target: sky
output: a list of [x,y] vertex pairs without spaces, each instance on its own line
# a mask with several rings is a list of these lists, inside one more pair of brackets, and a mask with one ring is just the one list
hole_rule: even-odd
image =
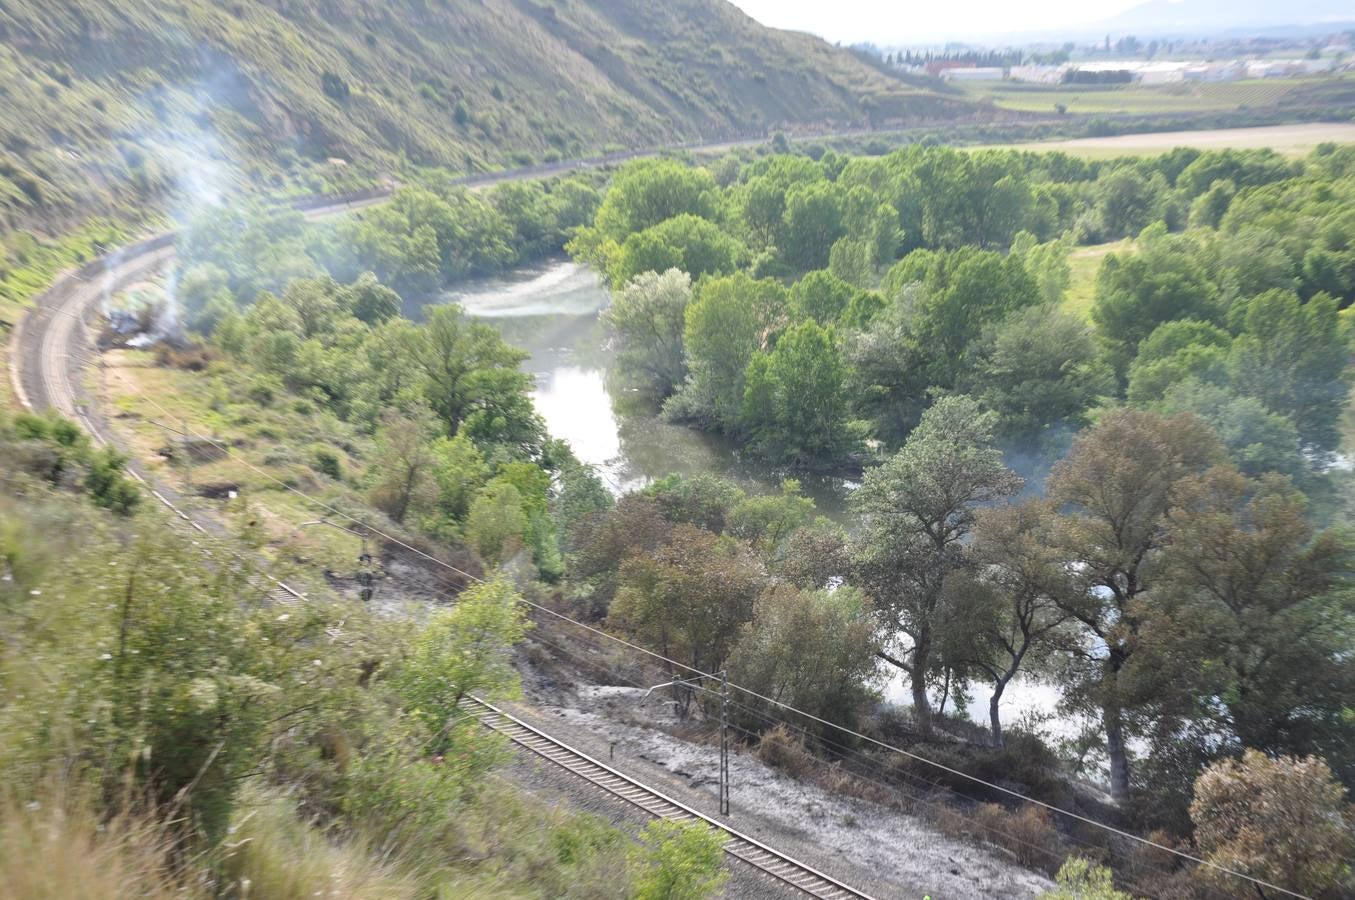
[[834,42],[851,43],[868,41],[881,46],[913,44],[949,39],[960,40],[1009,32],[1032,32],[1052,29],[1078,31],[1139,4],[1142,0],[952,0],[913,2],[894,0],[732,0],[737,6],[765,25],[811,32]]

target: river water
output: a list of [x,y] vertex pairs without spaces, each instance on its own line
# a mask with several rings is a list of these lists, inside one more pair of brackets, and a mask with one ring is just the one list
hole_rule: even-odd
[[[468,314],[494,324],[509,343],[529,352],[524,367],[536,379],[532,398],[551,435],[567,441],[579,459],[594,466],[615,494],[633,490],[669,474],[716,473],[736,480],[752,493],[774,491],[785,474],[742,455],[732,441],[662,420],[653,407],[612,377],[613,358],[599,314],[609,304],[609,295],[595,271],[570,261],[555,260],[493,278],[466,282],[445,294],[442,301],[459,303]],[[838,519],[845,514],[845,499],[853,483],[843,478],[798,476],[806,494],[814,498],[821,513]]]
[[[689,475],[712,472],[734,479],[755,494],[775,490],[784,474],[741,456],[732,441],[663,421],[652,408],[612,378],[612,355],[599,314],[609,303],[609,295],[595,271],[570,261],[554,260],[492,278],[465,282],[443,295],[442,302],[459,303],[468,314],[495,325],[509,343],[528,352],[524,367],[534,378],[533,400],[551,435],[568,442],[579,459],[594,466],[611,490],[619,495],[674,472]],[[1000,704],[1005,728],[1026,717],[1052,715],[1061,693],[1056,686],[1019,676],[1007,689]],[[821,513],[847,524],[846,498],[855,484],[844,478],[799,476],[806,494],[813,497]],[[890,672],[881,672],[881,687],[886,700],[903,705],[911,704],[906,682]],[[1057,718],[1046,722],[1042,730],[1052,738],[1071,738],[1083,723]],[[987,724],[988,687],[977,685],[968,712],[973,721]]]

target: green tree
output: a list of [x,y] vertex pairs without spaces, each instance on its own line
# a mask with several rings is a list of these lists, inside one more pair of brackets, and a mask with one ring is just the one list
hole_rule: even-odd
[[642,273],[679,269],[694,278],[709,274],[728,274],[734,271],[745,254],[744,248],[712,222],[690,214],[682,214],[630,235],[613,251],[608,254],[605,271],[610,285],[614,287],[623,285]]
[[1231,460],[1245,474],[1254,477],[1273,472],[1299,477],[1308,471],[1308,462],[1304,456],[1297,429],[1289,418],[1270,411],[1256,398],[1238,396],[1228,388],[1189,378],[1170,386],[1153,409],[1164,414],[1191,413],[1209,425],[1224,446]]
[[972,361],[970,369],[961,376],[959,387],[998,415],[998,431],[1004,435],[1021,440],[1033,440],[1047,430],[1063,423],[1079,423],[1098,396],[1109,394],[1114,386],[1113,374],[1097,354],[1090,327],[1076,317],[1046,305],[1017,310],[999,324],[991,327],[965,353]]
[[[668,541],[648,554],[632,554],[620,566],[617,591],[607,619],[613,627],[669,659],[708,673],[721,669],[742,624],[752,618],[753,604],[765,583],[765,574],[759,561],[738,541],[686,524],[675,526]],[[682,710],[691,702],[691,690],[674,689]],[[690,674],[676,666],[670,673],[675,679]]]
[[543,425],[530,402],[531,377],[518,368],[526,353],[506,344],[498,332],[488,324],[468,321],[460,306],[442,305],[428,313],[426,324],[414,349],[414,363],[423,378],[422,393],[450,436],[463,430],[477,443],[502,444],[518,452],[536,453],[543,439]]
[[437,485],[437,506],[442,516],[447,522],[457,525],[464,523],[469,512],[473,499],[489,478],[490,471],[482,453],[463,433],[451,438],[439,436],[430,447],[432,475]]
[[369,326],[377,325],[399,315],[401,310],[401,299],[395,291],[379,283],[373,273],[368,272],[361,275],[351,287],[352,297],[352,315]]
[[771,279],[755,280],[742,272],[728,277],[708,277],[697,283],[693,299],[685,311],[684,340],[690,377],[682,392],[671,399],[665,410],[677,416],[703,421],[725,430],[736,429],[744,397],[744,373],[752,356],[763,347],[772,324],[780,315],[785,304],[785,289]]
[[1055,633],[1067,617],[1057,600],[1071,588],[1054,536],[1055,511],[1049,502],[1036,500],[1017,505],[984,509],[977,515],[971,551],[977,575],[960,582],[960,593],[969,595],[959,601],[961,619],[972,623],[972,629],[963,639],[968,645],[972,665],[987,675],[994,687],[988,705],[993,746],[1003,747],[1004,741],[999,704],[1006,688],[1026,663],[1047,654],[1054,646]]
[[1216,439],[1204,424],[1188,414],[1167,418],[1136,410],[1124,409],[1108,413],[1076,438],[1068,455],[1055,466],[1047,482],[1049,499],[1068,509],[1057,524],[1058,548],[1085,581],[1085,588],[1058,599],[1061,607],[1086,635],[1085,647],[1074,650],[1085,658],[1076,687],[1102,715],[1113,794],[1122,801],[1129,797],[1130,777],[1125,712],[1171,695],[1183,674],[1155,656],[1145,663],[1135,654],[1154,645],[1154,609],[1147,594],[1153,587],[1180,481],[1213,465],[1223,453]]
[[551,503],[551,512],[556,530],[565,549],[570,549],[575,530],[579,523],[589,516],[612,509],[615,504],[614,498],[593,466],[579,462],[572,456],[558,463],[555,488]]
[[1164,219],[1168,212],[1169,186],[1160,173],[1144,174],[1134,165],[1105,169],[1094,184],[1094,198],[1095,234],[1102,240],[1111,240],[1136,234],[1153,223]]
[[1098,273],[1091,317],[1118,373],[1125,374],[1139,343],[1164,322],[1180,319],[1214,322],[1219,318],[1215,303],[1216,289],[1207,279],[1193,252],[1194,248],[1187,238],[1140,236],[1140,243],[1148,242],[1149,246],[1129,255],[1107,254]]
[[783,231],[778,248],[782,259],[795,271],[806,271],[825,268],[829,264],[831,247],[846,233],[844,202],[839,190],[832,182],[820,181],[795,186],[786,192]]
[[488,697],[514,697],[520,689],[519,678],[513,663],[514,646],[524,638],[531,625],[519,597],[506,577],[499,577],[487,582],[473,585],[459,595],[453,607],[435,612],[414,638],[409,655],[397,677],[398,688],[411,715],[423,726],[431,752],[443,751],[455,726],[464,722],[465,713],[459,707],[466,695],[479,694]]
[[487,485],[476,497],[470,506],[465,529],[468,540],[474,545],[481,557],[491,564],[500,565],[510,560],[523,546],[529,531],[529,521],[521,492],[511,482],[496,480]]
[[[755,602],[751,621],[744,623],[728,662],[730,680],[757,693],[847,728],[855,728],[872,696],[869,686],[875,675],[877,661],[875,628],[868,602],[859,591],[845,587],[833,592],[805,591],[783,584],[766,589]],[[767,726],[764,718],[739,714],[749,728],[761,730]],[[760,701],[751,701],[756,709],[767,706]],[[775,712],[769,706],[761,711],[769,714]],[[820,728],[810,723],[811,731]]]
[[643,159],[626,163],[614,175],[596,215],[595,227],[604,237],[621,242],[628,236],[680,215],[687,214],[709,219],[714,215],[717,189],[713,178],[706,169],[693,167],[671,160]]
[[[235,309],[235,301],[229,287],[229,274],[220,266],[210,263],[203,263],[188,268],[178,280],[176,297],[181,306],[185,324],[202,334],[210,334],[222,311]],[[219,299],[226,302],[216,306]]]
[[1232,338],[1227,332],[1211,324],[1188,319],[1164,322],[1139,344],[1136,356],[1129,367],[1127,397],[1133,405],[1145,406],[1159,400],[1175,384],[1190,379],[1203,383],[1218,384],[1227,382],[1226,362]]
[[1045,302],[1052,304],[1060,303],[1071,282],[1071,268],[1067,260],[1071,249],[1066,240],[1062,239],[1040,244],[1031,232],[1021,231],[1014,237],[1011,253],[1022,258],[1029,273],[1036,282]]
[[949,620],[947,582],[966,565],[963,548],[970,534],[978,505],[1007,497],[1019,490],[1022,480],[1003,465],[1001,453],[990,445],[997,416],[982,411],[971,397],[953,396],[940,399],[926,412],[901,449],[880,466],[869,470],[851,502],[863,519],[851,551],[859,579],[876,601],[881,630],[889,649],[879,655],[910,677],[916,723],[923,736],[931,734],[931,709],[926,682],[933,671],[937,629]]
[[659,819],[646,826],[640,843],[631,854],[631,865],[634,872],[631,891],[635,900],[703,900],[719,891],[728,876],[722,866],[724,835],[701,822],[682,822]]
[[835,276],[856,287],[866,289],[873,287],[877,281],[877,260],[873,244],[863,240],[844,237],[832,244],[829,256],[829,269]]
[[830,325],[840,319],[857,291],[853,286],[826,270],[818,270],[808,273],[792,285],[788,299],[788,317],[793,322],[799,322],[807,318],[812,319],[821,325]]
[[886,277],[886,286],[920,283],[924,289],[917,303],[913,326],[919,345],[928,355],[927,376],[929,384],[950,388],[966,365],[965,351],[989,323],[998,321],[1016,310],[1039,304],[1040,291],[1020,258],[965,248],[952,252],[911,254],[895,266]]
[[1345,652],[1355,634],[1355,610],[1345,592],[1345,578],[1355,560],[1355,546],[1348,535],[1332,531],[1317,533],[1306,517],[1306,500],[1284,477],[1272,475],[1253,482],[1231,467],[1220,466],[1182,481],[1177,488],[1176,508],[1171,515],[1165,554],[1173,586],[1201,610],[1196,620],[1203,622],[1195,654],[1217,682],[1210,686],[1218,699],[1210,711],[1240,745],[1273,754],[1322,752],[1346,766],[1355,762],[1349,749],[1355,727],[1347,715],[1355,671]]
[[[1195,825],[1195,839],[1204,857],[1211,863],[1310,896],[1319,896],[1339,886],[1350,873],[1350,860],[1355,857],[1355,808],[1346,802],[1344,789],[1320,758],[1269,757],[1249,748],[1240,760],[1230,759],[1214,764],[1197,778],[1190,815]],[[1202,867],[1199,875],[1215,883],[1236,883],[1232,875]]]
[[845,371],[832,326],[824,329],[810,319],[785,330],[770,353],[757,355],[750,361],[744,375],[745,391],[740,423],[751,434],[754,444],[766,455],[798,466],[830,461],[847,442],[845,430],[847,407],[844,391]]
[[690,276],[676,268],[660,273],[648,272],[638,275],[614,293],[610,304],[601,316],[617,342],[617,367],[628,382],[639,385],[660,399],[666,398],[683,383],[687,372],[683,341],[686,309],[692,296]]
[[848,378],[846,392],[856,417],[871,422],[875,437],[890,445],[898,445],[916,424],[929,402],[929,389],[932,385],[933,349],[927,346],[920,333],[925,289],[916,284],[906,287],[902,295],[887,303],[860,328],[845,335],[844,350]]
[[718,533],[725,531],[733,510],[745,501],[745,493],[735,482],[718,476],[704,473],[688,477],[673,473],[646,486],[641,493],[645,498],[654,500],[670,522],[691,524]]
[[421,516],[430,511],[438,496],[438,484],[434,476],[436,460],[432,445],[437,432],[437,422],[426,407],[416,407],[409,414],[390,409],[382,416],[381,425],[376,434],[376,449],[369,477],[372,483],[369,492],[371,502],[397,522],[404,522],[409,515]]
[[733,191],[731,200],[752,245],[759,248],[780,247],[784,242],[787,193],[798,185],[807,185],[826,180],[823,168],[806,157],[795,155],[779,155],[758,162],[747,168],[747,180]]
[[804,524],[815,509],[814,501],[802,494],[800,482],[794,479],[785,479],[781,484],[779,493],[744,497],[731,507],[725,519],[727,532],[767,551],[775,551],[793,532]]
[[1343,376],[1349,357],[1348,341],[1338,319],[1336,301],[1321,294],[1303,304],[1293,292],[1270,291],[1251,300],[1247,305],[1243,331],[1234,341],[1228,362],[1232,385],[1239,394],[1257,398],[1274,412],[1291,416],[1304,442],[1327,450],[1338,445],[1338,421],[1345,406],[1348,388]]

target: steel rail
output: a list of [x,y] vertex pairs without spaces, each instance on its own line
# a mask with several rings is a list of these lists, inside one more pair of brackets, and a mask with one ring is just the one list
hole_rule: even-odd
[[827,900],[874,900],[871,896],[724,824],[658,791],[550,735],[480,698],[469,695],[462,701],[468,712],[487,728],[503,735],[519,746],[569,771],[595,786],[659,818],[683,822],[703,822],[728,836],[722,847],[727,854],[765,875],[806,895]]

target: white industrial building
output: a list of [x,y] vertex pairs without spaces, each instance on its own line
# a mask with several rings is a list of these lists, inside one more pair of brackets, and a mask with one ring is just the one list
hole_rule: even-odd
[[984,81],[1003,80],[1005,76],[1005,70],[1000,67],[959,67],[946,69],[941,72],[941,77],[946,80],[961,81]]

